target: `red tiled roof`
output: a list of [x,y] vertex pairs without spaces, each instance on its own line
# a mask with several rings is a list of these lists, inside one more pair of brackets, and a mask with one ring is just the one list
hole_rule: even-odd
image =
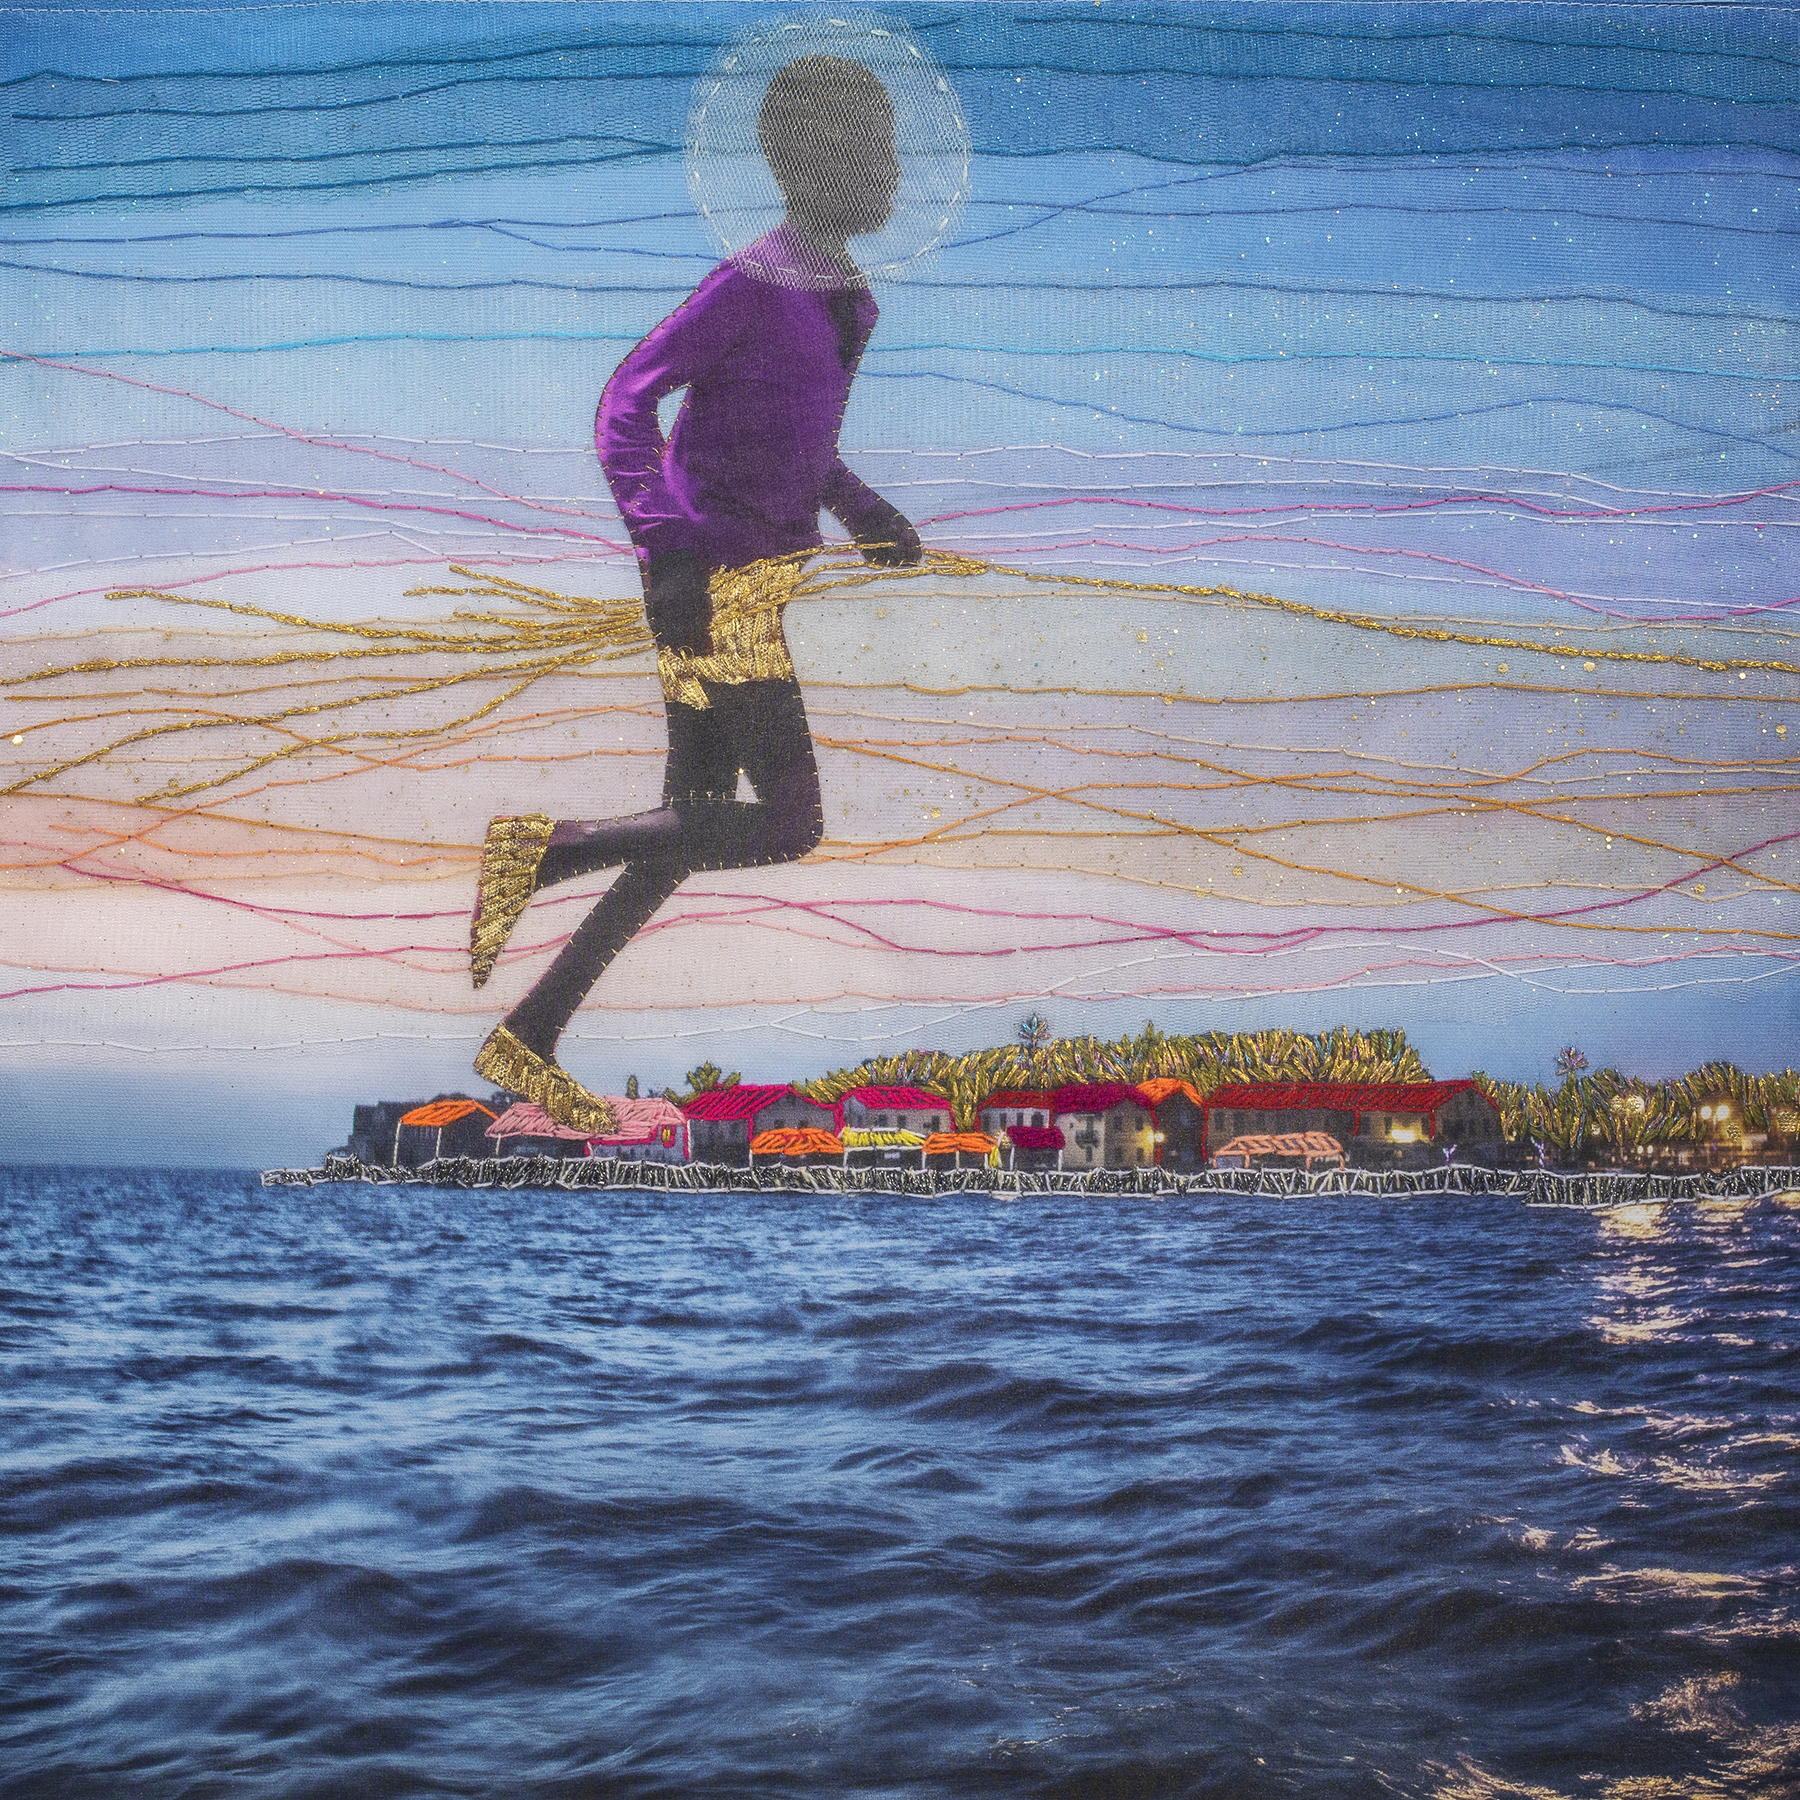
[[1207,1106],[1252,1110],[1317,1109],[1356,1112],[1376,1110],[1433,1113],[1458,1094],[1470,1091],[1480,1094],[1481,1090],[1468,1078],[1450,1081],[1421,1083],[1289,1083],[1240,1084],[1219,1088],[1208,1099]]
[[979,1111],[1000,1108],[1020,1110],[1052,1110],[1055,1097],[1054,1090],[1033,1091],[1021,1090],[997,1090],[986,1097],[980,1104]]
[[739,1084],[728,1088],[712,1089],[694,1096],[682,1109],[689,1118],[716,1121],[746,1121],[776,1101],[796,1097],[790,1087],[782,1085]]
[[1016,1149],[1031,1151],[1062,1150],[1066,1143],[1065,1135],[1059,1126],[1036,1127],[1025,1125],[1013,1125],[1005,1128],[1004,1135]]
[[1074,1113],[1104,1113],[1121,1104],[1131,1103],[1153,1111],[1154,1104],[1141,1088],[1121,1083],[1064,1086],[1055,1095],[1055,1112],[1060,1115]]
[[844,1102],[853,1099],[870,1108],[897,1110],[940,1110],[948,1108],[949,1102],[943,1096],[913,1087],[864,1086],[848,1090],[839,1101],[840,1110]]

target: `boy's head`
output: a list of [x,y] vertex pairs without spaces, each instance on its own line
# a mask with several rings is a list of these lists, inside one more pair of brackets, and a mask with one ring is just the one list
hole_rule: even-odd
[[895,150],[893,102],[882,82],[860,63],[820,53],[801,58],[782,67],[769,83],[758,116],[758,140],[795,224],[828,244],[881,229],[891,214],[900,172]]

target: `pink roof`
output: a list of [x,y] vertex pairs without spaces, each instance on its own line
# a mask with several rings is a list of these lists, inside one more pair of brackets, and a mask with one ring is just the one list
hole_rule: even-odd
[[853,1099],[870,1108],[894,1110],[945,1110],[950,1103],[943,1096],[913,1087],[866,1086],[851,1089],[844,1094],[839,1103]]
[[1056,1097],[1054,1091],[998,1090],[985,1097],[979,1109],[984,1111],[993,1108],[1050,1110]]
[[585,1142],[590,1134],[555,1123],[537,1104],[518,1100],[486,1128],[486,1136],[497,1141],[509,1137],[531,1137]]
[[[776,1101],[807,1097],[798,1095],[788,1085],[740,1084],[734,1087],[714,1089],[697,1095],[682,1108],[688,1118],[720,1122],[747,1121]],[[831,1112],[830,1106],[821,1106],[822,1111]],[[817,1106],[821,1103],[808,1100],[808,1104]]]
[[634,1144],[650,1142],[665,1126],[684,1126],[687,1119],[680,1108],[662,1097],[630,1098],[619,1096],[602,1096],[617,1115],[617,1129],[593,1141],[603,1144]]
[[1064,1086],[1055,1095],[1055,1110],[1058,1114],[1081,1113],[1104,1113],[1121,1104],[1129,1103],[1154,1111],[1154,1103],[1140,1088],[1121,1083]]

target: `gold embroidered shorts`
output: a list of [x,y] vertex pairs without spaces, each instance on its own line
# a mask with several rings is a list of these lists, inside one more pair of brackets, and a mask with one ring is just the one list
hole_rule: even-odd
[[666,700],[703,710],[710,705],[703,683],[734,684],[773,679],[793,679],[795,674],[782,629],[782,610],[802,577],[805,557],[771,558],[714,573],[709,580],[712,649],[704,655],[662,647],[658,652],[658,672]]

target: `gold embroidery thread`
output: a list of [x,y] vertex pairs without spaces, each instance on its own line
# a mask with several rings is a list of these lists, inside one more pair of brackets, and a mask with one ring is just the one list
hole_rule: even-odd
[[475,1072],[504,1091],[538,1105],[555,1123],[599,1137],[617,1130],[617,1115],[606,1101],[588,1091],[557,1064],[539,1057],[503,1025],[492,1030],[473,1062]]
[[794,678],[794,669],[782,629],[783,609],[801,583],[802,561],[793,557],[764,560],[714,574],[709,582],[712,650],[702,655],[662,647],[658,652],[658,672],[665,700],[703,710],[710,705],[704,684],[735,685],[753,681]]
[[537,876],[554,824],[547,815],[533,814],[493,819],[488,826],[480,870],[476,908],[471,920],[470,954],[473,985],[478,989],[486,983],[501,951],[535,891]]

